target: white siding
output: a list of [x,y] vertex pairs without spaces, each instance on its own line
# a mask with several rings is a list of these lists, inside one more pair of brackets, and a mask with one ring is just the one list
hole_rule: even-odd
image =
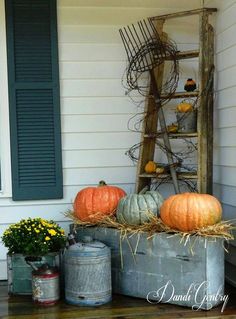
[[[139,141],[139,134],[128,130],[128,120],[139,110],[126,95],[121,80],[126,64],[126,58],[123,46],[120,39],[118,29],[123,26],[133,23],[140,19],[150,16],[191,9],[198,8],[200,4],[200,0],[108,0],[99,1],[95,0],[58,0],[58,18],[61,102],[64,196],[63,200],[13,202],[10,195],[9,129],[3,125],[7,139],[8,157],[4,158],[4,166],[7,173],[8,179],[0,198],[0,236],[9,224],[16,222],[23,218],[39,216],[57,221],[66,229],[69,223],[64,216],[64,212],[71,208],[74,197],[79,190],[89,185],[96,185],[99,180],[105,180],[109,184],[117,185],[125,189],[128,193],[133,192],[135,180],[136,168],[131,160],[125,154],[128,148]],[[180,49],[192,49],[197,47],[197,35],[198,29],[194,19],[188,18],[180,22],[173,20],[166,26],[166,30],[177,43]],[[5,46],[0,46],[1,63],[1,90],[4,101],[4,113],[4,122],[8,124],[8,111],[6,71],[2,73],[6,65],[6,55],[3,51]],[[195,77],[196,62],[184,62],[181,68],[181,87],[185,78],[191,76]],[[5,256],[6,250],[0,243],[0,279],[6,278]],[[4,0],[0,0],[0,27],[1,41],[4,41]],[[141,99],[136,96],[136,101]],[[2,80],[5,75],[5,81]]]
[[[235,196],[230,196],[226,193],[230,190],[231,195],[236,194],[236,184],[235,180],[236,164],[235,156],[236,152],[236,144],[235,140],[236,126],[236,62],[235,58],[236,50],[236,40],[235,36],[236,24],[236,0],[232,1],[208,1],[208,5],[214,6],[215,4],[219,4],[219,12],[217,13],[216,32],[216,73],[215,124],[215,142],[214,165],[216,188],[219,195],[219,189],[221,190],[221,201],[227,205],[235,206]],[[227,211],[225,211],[225,216],[227,219]]]
[[[235,58],[236,54],[236,40],[235,36],[236,28],[236,0],[219,1],[211,0],[207,1],[208,6],[218,6],[219,10],[216,21],[216,90],[215,135],[214,172],[214,191],[216,196],[220,199],[223,204],[224,219],[231,220],[236,218],[236,156],[236,101],[236,62]],[[229,247],[229,252],[226,256],[226,278],[236,286],[236,278],[234,274],[236,271],[236,241],[234,240]]]

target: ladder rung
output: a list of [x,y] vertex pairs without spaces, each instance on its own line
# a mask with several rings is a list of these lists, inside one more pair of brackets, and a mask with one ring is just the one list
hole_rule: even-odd
[[[192,92],[176,92],[176,93],[172,95],[171,99],[187,98],[196,97],[198,97],[199,93],[199,91],[196,91]],[[166,97],[166,99],[168,98],[169,100],[169,96],[164,94],[160,96],[162,97],[160,98],[165,99]]]
[[[153,173],[153,174],[144,173],[139,175],[140,178],[147,178],[164,179],[171,178],[170,174],[157,174]],[[194,180],[198,178],[197,173],[187,172],[177,172],[177,178],[180,179],[186,179],[190,180],[194,179]]]
[[[169,138],[174,138],[172,139],[179,138],[193,138],[198,137],[198,133],[197,132],[191,133],[183,133],[181,132],[171,133],[172,132],[168,133]],[[144,134],[144,137],[147,138],[163,138],[163,133],[161,132],[156,132],[158,133],[150,134]]]
[[183,11],[175,13],[163,15],[152,17],[151,16],[151,20],[162,20],[176,18],[192,15],[196,15],[201,13],[206,12],[210,14],[214,12],[217,12],[217,8],[202,8],[200,9],[191,10],[187,11]]
[[[184,51],[180,52],[182,51],[177,52],[177,54],[176,58],[179,60],[185,59],[189,59],[199,57],[199,50],[191,50],[187,51]],[[172,57],[167,57],[166,60],[172,60]]]

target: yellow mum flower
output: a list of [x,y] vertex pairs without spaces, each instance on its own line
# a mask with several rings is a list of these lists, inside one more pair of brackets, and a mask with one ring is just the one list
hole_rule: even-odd
[[39,234],[40,230],[35,228],[34,230],[37,234],[38,232]]
[[46,241],[49,241],[50,239],[49,235],[48,237],[47,235],[45,238]]
[[53,229],[49,229],[48,232],[51,236],[54,236],[58,233]]

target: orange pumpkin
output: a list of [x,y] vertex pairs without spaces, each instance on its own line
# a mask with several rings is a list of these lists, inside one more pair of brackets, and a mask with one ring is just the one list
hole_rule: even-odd
[[148,161],[147,164],[146,164],[144,169],[146,173],[154,173],[155,171],[157,166],[155,162],[153,161]]
[[117,206],[120,199],[126,195],[125,191],[118,187],[106,185],[105,181],[101,181],[97,187],[89,187],[85,188],[78,192],[73,205],[75,217],[76,215],[81,221],[96,222],[100,220],[109,215],[114,215],[116,211]]
[[181,102],[181,103],[177,105],[177,112],[183,113],[188,112],[194,111],[193,110],[193,108],[192,104],[184,102]]
[[220,221],[222,216],[222,208],[220,203],[214,196],[206,194],[190,193],[183,193],[181,194],[173,195],[166,199],[162,205],[160,209],[160,216],[163,222],[172,229],[176,229],[182,231],[189,231],[201,228],[209,225],[213,225]]

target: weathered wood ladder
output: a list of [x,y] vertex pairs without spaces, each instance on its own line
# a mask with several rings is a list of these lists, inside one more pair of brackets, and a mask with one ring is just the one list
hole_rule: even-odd
[[[194,15],[199,15],[199,50],[178,52],[177,58],[180,60],[199,57],[199,86],[198,91],[190,92],[177,92],[172,97],[173,99],[198,97],[197,133],[168,133],[168,139],[173,138],[197,138],[198,149],[197,162],[197,174],[185,172],[175,174],[178,180],[193,180],[197,181],[197,189],[199,193],[212,193],[212,176],[213,144],[213,82],[214,60],[214,37],[213,28],[209,21],[209,16],[218,10],[214,8],[204,8],[193,10],[163,15],[151,18],[158,32],[162,38],[166,36],[163,30],[165,20],[175,18],[179,18]],[[162,121],[160,114],[157,110],[155,100],[152,93],[146,101],[144,113],[153,115],[148,117],[144,120],[141,140],[141,145],[137,169],[136,188],[137,193],[146,186],[150,186],[152,179],[162,179],[167,177],[166,174],[146,174],[144,169],[146,164],[149,160],[153,160],[155,151],[156,139],[164,136],[157,133],[158,117],[161,123]],[[153,71],[156,78],[157,87],[161,87],[164,70],[164,63]],[[179,190],[177,185],[175,192],[177,193]],[[152,86],[149,93],[153,92]]]

